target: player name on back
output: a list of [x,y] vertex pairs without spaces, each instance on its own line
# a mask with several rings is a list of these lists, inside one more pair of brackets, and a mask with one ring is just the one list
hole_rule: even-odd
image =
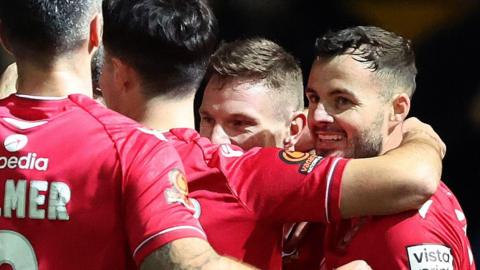
[[61,220],[65,221],[70,219],[67,210],[67,205],[70,200],[71,194],[70,188],[66,183],[55,181],[51,182],[39,180],[20,180],[6,179],[4,187],[4,198],[0,198],[0,218],[23,218],[38,219]]

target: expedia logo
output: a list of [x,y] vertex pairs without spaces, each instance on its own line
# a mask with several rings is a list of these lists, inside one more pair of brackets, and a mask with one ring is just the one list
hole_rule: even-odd
[[[4,156],[0,156],[0,169],[16,169],[16,168],[33,170],[46,171],[48,168],[48,158],[44,158],[40,157],[35,153],[28,153],[27,155],[21,156],[9,156],[11,157]],[[17,152],[24,148],[27,144],[28,140],[27,136],[20,134],[14,134],[7,137],[4,141],[4,146],[7,151],[12,153]]]
[[451,249],[445,246],[438,244],[423,244],[419,245],[407,247],[408,258],[409,262],[410,270],[453,270],[453,261],[454,259],[451,253]]
[[7,137],[4,142],[5,149],[10,152],[16,152],[24,148],[26,145],[28,141],[28,140],[27,136],[20,134],[14,134]]

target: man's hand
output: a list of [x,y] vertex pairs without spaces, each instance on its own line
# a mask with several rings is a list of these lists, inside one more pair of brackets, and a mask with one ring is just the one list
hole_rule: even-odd
[[441,140],[440,136],[435,132],[431,126],[427,124],[422,122],[418,119],[414,117],[410,117],[404,121],[402,128],[403,134],[403,139],[402,143],[404,143],[414,139],[424,138],[426,143],[429,143],[437,148],[441,158],[444,158],[446,151],[446,147],[445,143]]
[[335,269],[336,270],[372,270],[372,269],[365,261],[359,260],[355,260],[357,261],[353,261],[347,264]]
[[284,233],[283,246],[283,253],[285,254],[289,254],[296,253],[294,252],[298,249],[300,242],[304,237],[308,230],[308,227],[309,223],[307,222],[301,222],[299,223],[289,224],[283,225],[288,228],[286,228],[286,232]]

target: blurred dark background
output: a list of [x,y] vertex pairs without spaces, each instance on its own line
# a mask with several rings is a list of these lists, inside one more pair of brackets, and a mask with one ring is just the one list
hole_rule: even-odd
[[[313,46],[315,38],[328,30],[335,30],[354,25],[376,25],[412,39],[416,51],[419,74],[417,78],[417,90],[414,96],[411,115],[416,116],[432,125],[446,143],[448,148],[444,163],[443,179],[456,195],[463,207],[469,223],[468,232],[477,264],[480,260],[480,204],[476,201],[474,183],[480,180],[480,71],[477,66],[480,62],[480,45],[477,41],[480,35],[480,3],[476,0],[334,0],[327,1],[299,0],[209,0],[219,20],[221,39],[228,41],[236,39],[257,36],[265,37],[277,42],[298,58],[301,63],[306,80],[313,57]],[[0,71],[4,69],[11,60],[0,51]]]

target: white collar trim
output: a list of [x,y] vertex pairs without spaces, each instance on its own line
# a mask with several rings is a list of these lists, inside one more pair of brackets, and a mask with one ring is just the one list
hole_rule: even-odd
[[18,97],[29,99],[38,100],[60,100],[65,99],[68,97],[66,96],[61,97],[57,97],[39,96],[27,95],[21,94],[14,94]]

